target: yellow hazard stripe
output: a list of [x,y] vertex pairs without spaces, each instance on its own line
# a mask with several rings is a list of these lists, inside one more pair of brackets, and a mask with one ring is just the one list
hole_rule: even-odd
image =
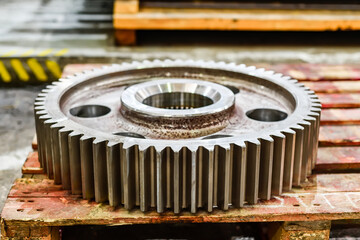
[[47,49],[43,51],[38,54],[38,56],[43,57],[49,54],[54,50],[52,49]]
[[5,66],[3,62],[1,60],[0,63],[0,75],[3,81],[7,83],[11,82],[11,76]]
[[27,72],[23,66],[20,60],[18,59],[11,59],[10,64],[11,62],[11,65],[15,71],[17,75],[21,81],[25,81],[25,82],[29,81],[29,77],[30,78]]
[[48,68],[55,78],[60,78],[62,73],[60,66],[54,61],[50,60],[46,60],[46,64],[47,68]]
[[48,78],[43,68],[39,62],[34,58],[29,58],[27,62],[30,68],[34,74],[36,78],[40,81],[47,81],[48,79]]
[[0,55],[3,57],[9,57],[13,55],[18,51],[16,50],[11,50],[11,51],[4,53],[6,54]]
[[55,53],[54,56],[61,56],[65,54],[70,50],[66,48],[61,50],[60,50]]
[[35,50],[31,49],[26,51],[22,54],[21,53],[21,57],[27,57],[31,55],[34,51]]

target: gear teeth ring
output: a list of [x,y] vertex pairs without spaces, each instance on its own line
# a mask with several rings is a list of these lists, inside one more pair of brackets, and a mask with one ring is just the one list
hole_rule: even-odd
[[[321,105],[315,93],[293,79],[274,72],[247,66],[221,62],[156,60],[150,61],[126,63],[84,72],[47,86],[36,98],[34,107],[40,164],[49,178],[74,194],[81,194],[83,198],[101,203],[107,202],[112,206],[122,206],[127,209],[140,208],[141,212],[154,209],[158,212],[171,211],[178,213],[186,210],[195,213],[200,209],[211,212],[215,209],[242,208],[246,204],[256,204],[259,199],[267,200],[304,183],[315,165],[320,122]],[[134,109],[131,105],[137,95],[131,94],[136,86],[146,87],[153,82],[160,84],[173,78],[175,86],[180,79],[203,82],[207,89],[217,91],[221,99],[232,89],[235,101],[217,113],[213,108],[218,100],[208,106],[205,93],[191,96],[202,106],[194,111],[186,108],[199,107],[194,105],[165,105],[156,110],[159,99],[150,95],[141,100],[141,105],[148,101],[152,108]],[[258,104],[278,105],[277,109],[282,109],[283,113],[273,110],[271,117],[282,119],[261,119],[266,109],[243,112],[240,108],[252,108]],[[156,118],[158,114],[164,112],[185,112],[190,120],[184,123],[182,118]],[[203,109],[211,109],[204,115],[196,116],[192,114]],[[89,109],[76,110],[78,103],[84,103]],[[171,102],[175,95],[171,95],[162,104]],[[114,124],[114,116],[122,118]],[[125,98],[129,91],[129,103]],[[162,129],[163,124],[171,127]],[[236,113],[243,117],[235,118]],[[172,126],[177,131],[169,130]]]

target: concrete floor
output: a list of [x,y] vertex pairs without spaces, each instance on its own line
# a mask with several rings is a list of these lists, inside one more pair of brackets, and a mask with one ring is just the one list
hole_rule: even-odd
[[0,89],[0,210],[2,209],[9,190],[13,182],[16,178],[21,177],[21,167],[27,155],[31,150],[31,142],[35,132],[33,114],[33,103],[36,96],[40,89],[39,87],[34,88],[14,89]]

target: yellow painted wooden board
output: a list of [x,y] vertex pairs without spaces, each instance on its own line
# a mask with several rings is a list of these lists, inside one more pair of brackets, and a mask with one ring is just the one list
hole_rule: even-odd
[[165,30],[255,30],[266,31],[270,30],[293,31],[316,31],[333,30],[360,30],[360,11],[352,11],[300,10],[248,10],[194,9],[168,9],[140,8],[138,12],[134,13],[120,13],[115,8],[114,17],[114,28],[119,29],[146,30],[154,29]]

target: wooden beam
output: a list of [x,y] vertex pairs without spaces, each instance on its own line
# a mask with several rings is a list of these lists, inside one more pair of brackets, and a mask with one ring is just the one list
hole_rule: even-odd
[[117,45],[121,45],[120,46],[124,45],[128,46],[135,45],[136,43],[136,31],[132,30],[115,30],[115,38]]
[[320,240],[325,239],[329,239],[330,233],[330,229],[331,225],[330,221],[312,221],[308,222],[285,222],[280,225],[277,229],[276,234],[270,238],[276,240],[295,240],[315,239]]
[[325,11],[321,10],[315,11],[311,10],[290,10],[286,11],[276,10],[225,10],[203,9],[150,9],[142,8],[135,14],[118,12],[115,8],[114,15],[114,28],[119,29],[146,30],[154,29],[163,30],[230,30],[263,31],[319,31],[356,30],[360,30],[360,11]]
[[114,5],[114,13],[137,13],[139,10],[139,0],[115,0]]

